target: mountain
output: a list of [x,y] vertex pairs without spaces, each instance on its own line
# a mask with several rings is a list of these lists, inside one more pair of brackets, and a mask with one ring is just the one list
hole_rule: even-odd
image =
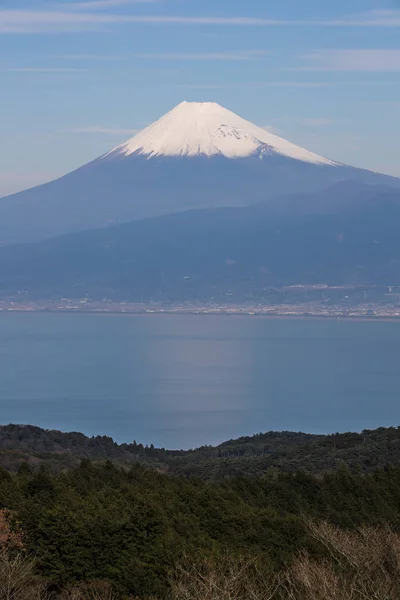
[[[279,205],[279,197],[291,194],[309,194],[321,190],[334,183],[349,181],[400,187],[400,180],[361,169],[352,168],[316,155],[260,128],[215,103],[194,103],[183,102],[126,143],[78,169],[54,181],[7,197],[0,200],[0,244],[41,240],[57,235],[194,209],[247,206],[264,202]],[[343,188],[343,199],[348,193]]]
[[254,156],[261,157],[278,155],[313,164],[338,166],[338,164],[303,149],[247,121],[216,103],[194,103],[183,102],[159,120],[148,127],[126,143],[116,148],[104,156],[103,159],[127,157],[136,154],[151,158],[164,156],[175,157],[193,157],[204,156],[209,158],[217,156],[233,159]]
[[[305,197],[282,199],[280,211],[268,205],[187,211],[102,229],[69,234],[37,243],[12,245],[0,249],[0,289],[3,297],[22,292],[32,298],[64,297],[77,298],[86,294],[95,299],[105,298],[143,302],[152,301],[209,301],[215,298],[241,302],[251,299],[265,300],[266,290],[272,287],[299,284],[360,285],[400,285],[400,191],[352,184],[353,196],[345,203],[341,202],[343,183],[324,192]],[[305,198],[309,204],[303,212]]]

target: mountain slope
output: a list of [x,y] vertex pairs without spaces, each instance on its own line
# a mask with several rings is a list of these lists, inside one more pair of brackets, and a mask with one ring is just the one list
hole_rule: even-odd
[[325,205],[321,194],[316,195],[305,213],[301,212],[302,198],[298,202],[300,210],[296,210],[296,199],[292,197],[282,201],[282,211],[276,211],[265,205],[242,208],[229,208],[186,212],[95,230],[63,236],[35,244],[11,246],[0,249],[0,287],[2,296],[24,291],[31,297],[79,297],[87,293],[93,298],[114,298],[138,301],[159,300],[163,301],[210,300],[228,295],[234,301],[262,298],[267,287],[307,283],[381,285],[400,285],[400,191],[375,190],[375,194],[354,193],[353,200],[337,210],[335,200],[340,194],[340,187],[327,191]]
[[261,159],[267,156],[278,155],[308,163],[335,166],[339,164],[305,150],[243,119],[234,113],[213,102],[197,103],[183,102],[157,121],[125,143],[106,154],[104,158],[126,157],[133,154],[143,155],[148,158],[164,156],[179,156],[191,157],[200,155],[210,157],[218,155],[228,158],[245,158],[256,154]]
[[311,153],[257,127],[213,103],[183,103],[126,143],[96,160],[57,180],[0,200],[0,244],[41,240],[60,234],[89,229],[193,209],[246,206],[262,202],[279,202],[278,196],[295,193],[313,193],[331,184],[350,180],[367,183],[400,187],[400,180],[390,177],[338,164]]

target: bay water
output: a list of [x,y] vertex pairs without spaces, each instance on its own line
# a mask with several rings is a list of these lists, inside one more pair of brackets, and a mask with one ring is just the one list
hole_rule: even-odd
[[249,316],[152,314],[148,316],[126,315],[0,312],[0,424],[22,423],[66,431],[80,431],[89,435],[109,435],[119,442],[136,441],[166,448],[185,448],[217,443],[231,438],[272,430],[285,430],[315,432],[358,431],[379,426],[400,425],[400,321],[321,319],[262,318]]

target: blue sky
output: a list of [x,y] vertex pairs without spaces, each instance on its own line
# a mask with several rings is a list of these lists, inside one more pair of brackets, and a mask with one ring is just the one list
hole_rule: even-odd
[[400,176],[400,0],[274,0],[0,0],[0,196],[56,177],[92,159],[125,140],[183,100],[215,101],[292,141],[333,159]]

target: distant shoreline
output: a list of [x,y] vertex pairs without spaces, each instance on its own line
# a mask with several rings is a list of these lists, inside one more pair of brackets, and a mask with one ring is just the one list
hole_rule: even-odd
[[197,316],[218,316],[271,318],[278,319],[288,318],[293,319],[317,319],[340,320],[356,320],[373,321],[377,320],[392,321],[400,321],[400,309],[392,307],[385,309],[379,306],[379,311],[372,314],[366,314],[361,307],[354,307],[348,312],[333,308],[332,312],[304,311],[299,307],[291,306],[286,306],[280,310],[278,306],[270,309],[267,307],[247,308],[240,306],[213,308],[205,306],[199,307],[168,307],[119,309],[115,307],[106,308],[94,307],[51,307],[47,306],[5,307],[0,307],[0,314],[28,314],[32,313],[59,314],[91,314],[115,316],[148,316],[159,315],[180,316],[184,315]]

